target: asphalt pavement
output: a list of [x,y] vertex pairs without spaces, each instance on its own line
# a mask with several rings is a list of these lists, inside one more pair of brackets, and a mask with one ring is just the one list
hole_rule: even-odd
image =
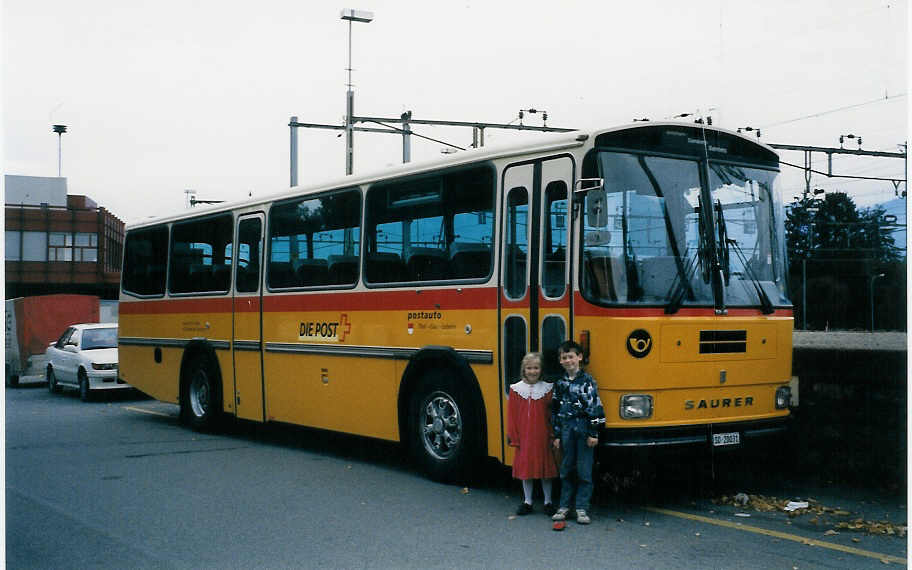
[[[620,470],[600,482],[590,526],[571,523],[563,532],[554,532],[539,503],[531,516],[515,517],[521,491],[505,467],[487,466],[472,486],[444,485],[427,480],[410,466],[394,444],[289,426],[233,423],[220,434],[198,434],[179,425],[177,407],[129,394],[113,395],[83,404],[74,393],[51,394],[38,382],[6,392],[6,563],[9,568],[527,568],[881,568],[886,564],[906,564],[905,498],[870,487],[849,489],[829,486],[823,473],[818,481],[791,481],[785,464],[663,464],[647,471]],[[808,508],[792,517],[780,508],[760,510],[782,500],[808,502]],[[860,525],[881,522],[881,527],[841,528],[840,523]],[[743,504],[732,499],[740,491],[749,499]]]

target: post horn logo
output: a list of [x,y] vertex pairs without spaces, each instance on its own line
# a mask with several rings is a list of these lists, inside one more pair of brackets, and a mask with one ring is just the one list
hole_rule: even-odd
[[649,333],[645,330],[641,329],[637,329],[630,333],[627,338],[627,349],[631,356],[638,358],[643,358],[650,353],[652,346],[652,339]]

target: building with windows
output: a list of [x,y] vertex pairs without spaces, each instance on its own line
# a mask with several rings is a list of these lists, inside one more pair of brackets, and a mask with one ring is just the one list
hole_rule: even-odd
[[5,175],[5,298],[60,293],[76,293],[96,295],[103,299],[117,299],[122,261],[124,222],[86,196],[67,194],[66,178]]

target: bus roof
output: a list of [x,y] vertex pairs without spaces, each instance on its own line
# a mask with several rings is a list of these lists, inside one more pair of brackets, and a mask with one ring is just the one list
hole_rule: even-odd
[[[494,144],[479,148],[469,149],[442,157],[392,166],[364,173],[332,178],[293,187],[261,196],[206,206],[163,216],[149,218],[128,223],[126,230],[204,216],[268,203],[301,195],[373,183],[378,181],[450,167],[510,157],[522,154],[546,153],[571,148],[579,147],[600,134],[642,128],[666,126],[680,126],[695,127],[695,124],[670,121],[650,122],[644,121],[599,129],[583,129],[561,133],[536,134],[533,138],[518,142]],[[727,133],[767,149],[775,153],[773,149],[755,139],[730,130],[712,126],[703,126],[708,130]]]

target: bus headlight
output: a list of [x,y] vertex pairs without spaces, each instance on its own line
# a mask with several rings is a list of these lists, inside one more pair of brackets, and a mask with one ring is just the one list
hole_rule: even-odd
[[782,386],[777,389],[775,397],[775,405],[776,409],[784,409],[788,407],[790,403],[791,397],[791,390],[789,386]]
[[653,402],[652,396],[641,394],[628,394],[622,396],[620,402],[620,416],[624,419],[639,419],[648,418],[652,416]]

